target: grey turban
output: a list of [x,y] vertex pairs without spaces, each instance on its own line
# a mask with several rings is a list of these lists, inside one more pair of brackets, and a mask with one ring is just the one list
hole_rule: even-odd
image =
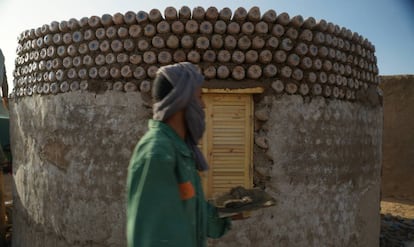
[[157,73],[162,75],[172,84],[173,88],[161,101],[157,102],[153,105],[153,119],[156,120],[163,121],[167,119],[175,113],[181,110],[185,109],[185,119],[188,132],[185,141],[192,151],[193,151],[198,170],[208,170],[208,165],[203,155],[197,146],[198,141],[201,139],[205,129],[205,118],[204,111],[195,96],[195,90],[200,87],[204,80],[204,77],[199,73],[194,65],[186,62],[160,67]]

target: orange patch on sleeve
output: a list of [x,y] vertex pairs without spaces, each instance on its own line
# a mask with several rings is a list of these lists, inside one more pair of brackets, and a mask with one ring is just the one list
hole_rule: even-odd
[[182,183],[179,184],[179,186],[180,196],[182,200],[187,200],[195,196],[195,190],[191,182],[189,180],[188,182]]

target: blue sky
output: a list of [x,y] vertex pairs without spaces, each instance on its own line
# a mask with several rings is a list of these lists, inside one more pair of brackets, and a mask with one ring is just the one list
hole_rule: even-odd
[[276,13],[287,12],[290,16],[301,15],[305,18],[312,17],[325,20],[359,33],[375,45],[380,75],[414,74],[414,0],[261,0],[249,1],[241,0],[237,1],[217,0],[168,1],[154,0],[143,1],[133,0],[53,0],[38,0],[34,1],[22,0],[0,0],[0,46],[6,58],[6,65],[9,80],[11,85],[17,42],[17,38],[20,33],[28,29],[40,27],[44,24],[49,24],[53,21],[69,20],[71,18],[79,19],[85,16],[112,14],[119,12],[124,13],[128,11],[149,11],[155,7],[162,11],[168,6],[172,6],[178,9],[185,5],[191,8],[201,6],[206,9],[212,5],[219,9],[229,6],[233,11],[240,6],[249,9],[254,6],[260,7],[262,14],[272,8]]

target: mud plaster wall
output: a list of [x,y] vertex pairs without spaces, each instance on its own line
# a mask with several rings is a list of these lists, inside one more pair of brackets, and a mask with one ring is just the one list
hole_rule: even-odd
[[414,131],[412,127],[414,126],[414,75],[402,75],[400,76],[384,76],[380,78],[382,82],[381,86],[384,96],[384,130],[383,153],[382,183],[381,186],[383,199],[401,199],[414,201],[414,182],[412,178],[414,173]]
[[299,96],[284,96],[280,98],[272,96],[264,99],[261,103],[269,109],[269,118],[258,135],[265,135],[269,144],[268,152],[257,152],[254,159],[255,169],[271,177],[264,185],[268,192],[276,197],[278,201],[277,206],[253,213],[252,217],[242,222],[234,222],[233,230],[220,241],[213,241],[216,246],[378,246],[379,223],[379,189],[380,179],[382,110],[346,102],[328,101],[322,98],[316,98],[307,103]]
[[[381,136],[381,110],[341,101],[328,102],[321,97],[304,104],[302,96],[266,96],[255,106],[268,108],[270,118],[260,124],[256,136],[267,136],[268,151],[255,147],[255,170],[261,175],[265,174],[268,178],[256,178],[256,182],[277,198],[278,206],[255,213],[242,223],[235,221],[233,230],[221,240],[210,243],[214,246],[272,246],[276,243],[286,246],[330,245],[341,246],[377,246],[379,226],[378,208],[379,202],[379,176]],[[14,172],[16,187],[21,191],[15,194],[15,209],[17,213],[14,217],[15,246],[68,246],[88,243],[92,246],[124,246],[124,185],[126,168],[133,145],[146,128],[148,109],[142,105],[139,95],[135,93],[121,94],[117,92],[108,92],[103,95],[84,93],[72,93],[50,98],[37,98],[33,106],[32,98],[24,99],[12,107],[12,119],[24,114],[31,121],[20,121],[12,127],[14,151],[32,155],[18,155]],[[41,130],[36,126],[45,126]]]
[[215,7],[190,9],[184,6],[179,11],[167,7],[163,17],[159,10],[121,13],[57,22],[23,32],[19,39],[11,104],[12,146],[15,162],[15,217],[13,229],[13,245],[34,247],[77,246],[125,246],[124,201],[126,169],[133,146],[146,129],[151,82],[160,66],[185,61],[194,62],[206,79],[205,87],[217,89],[262,87],[265,93],[255,96],[254,184],[274,195],[278,202],[278,206],[254,213],[248,220],[234,223],[234,230],[224,238],[209,244],[219,246],[330,246],[378,246],[379,232],[379,199],[381,150],[382,108],[377,89],[379,81],[374,46],[359,34],[329,22],[269,11],[262,15],[256,6],[247,11],[240,7],[233,12],[227,8],[218,11]]
[[138,138],[146,130],[148,111],[142,104],[141,97],[136,93],[108,92],[104,95],[76,92],[67,94],[53,97],[37,97],[24,99],[17,104],[12,104],[10,117],[13,121],[11,132],[14,157],[14,183],[13,246],[49,247],[62,246],[125,246],[125,194],[126,172],[131,152]]

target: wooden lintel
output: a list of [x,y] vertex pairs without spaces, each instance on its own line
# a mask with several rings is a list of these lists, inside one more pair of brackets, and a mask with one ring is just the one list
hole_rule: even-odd
[[260,87],[255,87],[253,88],[246,88],[234,89],[224,88],[220,89],[210,88],[202,88],[202,93],[219,93],[238,94],[257,94],[262,93],[264,92],[264,88]]

